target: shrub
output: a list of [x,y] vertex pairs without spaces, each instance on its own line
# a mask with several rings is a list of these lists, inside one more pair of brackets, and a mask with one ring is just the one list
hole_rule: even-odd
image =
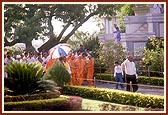
[[[151,77],[143,76],[139,76],[138,79],[138,83],[141,84],[153,85],[160,86],[164,86],[164,78],[156,77]],[[98,74],[95,74],[96,79],[100,80],[115,81],[115,77],[114,79],[113,74],[100,74],[102,75]]]
[[150,108],[148,107],[155,108],[164,108],[164,98],[163,96],[153,95],[146,95],[138,93],[124,91],[112,90],[113,89],[96,88],[83,86],[65,86],[64,88],[64,92],[65,94],[81,96],[81,97],[94,99],[99,100],[115,103],[123,104],[127,105],[131,105],[141,107],[145,107]]
[[52,80],[59,86],[63,86],[67,83],[69,83],[71,79],[70,74],[63,65],[63,64],[57,61],[54,62],[54,63],[49,69],[44,77],[44,79]]
[[125,57],[124,49],[121,44],[122,43],[117,42],[113,40],[109,40],[111,41],[106,41],[100,44],[100,49],[98,51],[99,55],[97,59],[96,57],[95,64],[98,65],[105,65],[105,67],[109,68],[109,67],[111,68],[114,64],[115,61],[119,61],[120,64],[122,62],[124,57]]
[[4,103],[4,107],[5,111],[80,111],[82,108],[82,98],[77,96],[69,96],[71,97],[65,96],[61,96],[61,97],[49,99],[37,100],[26,101],[14,102],[6,102]]
[[53,110],[63,110],[63,109],[65,110],[66,108],[67,107],[62,105],[67,105],[69,101],[69,99],[64,97],[65,98],[60,97],[58,98],[49,99],[37,100],[28,101],[12,102],[5,102],[4,105],[4,110],[7,111],[20,111],[18,110],[27,111],[34,111],[38,110],[38,111],[42,110],[40,111]]
[[12,53],[14,57],[19,54],[23,53],[23,51],[20,47],[16,46],[6,46],[4,49],[4,54],[8,53],[6,52],[11,52]]
[[152,72],[153,71],[164,71],[164,39],[162,38],[158,38],[155,36],[149,38],[145,48],[144,51],[142,58],[143,61],[146,67],[150,66],[149,67]]
[[56,98],[60,96],[60,92],[56,90],[57,91],[44,93],[38,94],[24,95],[10,96],[5,96],[4,98],[4,102],[15,102],[33,100],[47,99]]
[[7,65],[6,64],[5,70],[8,74],[8,77],[4,79],[4,81],[5,87],[6,87],[13,91],[12,95],[20,95],[25,94],[32,93],[37,90],[39,85],[38,82],[43,75],[44,68],[39,64],[35,63],[25,63],[13,62]]

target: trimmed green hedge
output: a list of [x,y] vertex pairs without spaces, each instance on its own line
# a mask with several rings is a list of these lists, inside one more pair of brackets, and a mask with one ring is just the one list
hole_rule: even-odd
[[50,108],[49,105],[57,105],[57,107],[55,107],[56,109],[60,108],[60,106],[59,108],[60,104],[66,103],[70,100],[68,98],[64,98],[60,97],[58,98],[49,99],[37,100],[28,101],[12,102],[6,102],[4,103],[4,107],[5,111],[9,111],[20,110],[28,111],[26,110],[30,111],[37,110],[45,110],[43,109],[47,110],[45,109]]
[[51,92],[36,94],[29,95],[25,95],[11,96],[4,96],[4,102],[15,102],[22,101],[35,100],[48,99],[55,98],[59,97],[61,93],[59,91],[55,90],[55,92]]
[[60,97],[51,99],[35,100],[28,101],[12,102],[5,102],[4,105],[4,110],[7,111],[80,111],[82,108],[82,99],[81,97],[73,96],[68,97],[66,96],[67,97],[63,96],[65,97]]
[[[153,85],[158,86],[164,86],[164,78],[158,77],[151,77],[143,76],[139,76],[138,79],[138,83],[141,84]],[[95,78],[99,80],[100,80],[115,81],[115,77],[114,79],[113,74],[100,74],[102,75],[98,74],[95,74]]]
[[148,107],[155,108],[164,108],[164,98],[163,96],[153,95],[146,95],[138,93],[124,91],[108,89],[101,88],[97,88],[82,86],[65,86],[64,89],[64,93],[69,95],[73,95],[80,96],[84,98],[89,98],[99,100],[115,103],[121,104],[130,105],[141,107],[145,107],[150,108]]

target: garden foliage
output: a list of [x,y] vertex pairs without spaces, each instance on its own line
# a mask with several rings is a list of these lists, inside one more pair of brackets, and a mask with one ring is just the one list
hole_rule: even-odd
[[148,67],[149,67],[151,71],[158,71],[163,72],[164,70],[164,39],[162,38],[158,38],[155,36],[151,37],[149,37],[148,41],[145,48],[144,47],[144,52],[142,58],[143,61],[147,68]]
[[5,87],[11,90],[11,95],[17,95],[30,94],[40,92],[40,91],[53,90],[54,85],[55,84],[48,81],[43,80],[41,79],[43,75],[44,70],[43,66],[39,63],[27,63],[13,62],[9,64],[8,63],[5,67],[5,71],[8,73],[8,77],[4,79],[4,83]]
[[51,80],[53,80],[57,85],[58,86],[64,86],[65,84],[70,82],[71,78],[70,74],[66,69],[63,64],[57,61],[54,62],[54,63],[49,69],[46,74],[45,76],[44,74],[44,79]]

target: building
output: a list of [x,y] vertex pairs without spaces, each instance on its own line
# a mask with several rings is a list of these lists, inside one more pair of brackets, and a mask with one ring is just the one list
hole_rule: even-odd
[[[135,15],[133,16],[125,16],[124,18],[124,22],[126,26],[126,30],[124,34],[123,32],[121,35],[122,38],[120,42],[125,47],[128,54],[133,54],[131,55],[138,56],[142,54],[142,52],[143,48],[146,44],[148,37],[152,36],[163,37],[164,37],[164,14],[164,4],[138,4],[133,8]],[[102,23],[104,27],[104,29],[103,27],[104,33],[99,36],[99,39],[103,41],[105,40],[109,40],[113,39],[113,31],[114,25],[115,23],[119,25],[119,23],[117,17],[113,17],[110,21],[104,18],[102,18]]]

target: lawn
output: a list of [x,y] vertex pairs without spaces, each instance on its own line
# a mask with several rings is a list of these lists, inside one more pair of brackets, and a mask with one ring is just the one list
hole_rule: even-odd
[[82,110],[87,111],[145,111],[145,108],[138,107],[126,105],[119,104],[107,102],[104,101],[94,100],[83,98],[82,103]]

